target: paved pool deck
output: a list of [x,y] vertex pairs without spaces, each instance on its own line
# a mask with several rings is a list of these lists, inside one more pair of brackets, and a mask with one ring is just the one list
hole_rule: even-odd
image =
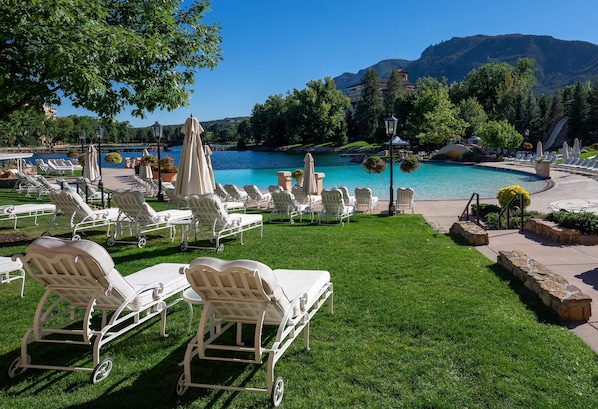
[[[568,323],[568,327],[598,354],[598,246],[556,244],[529,233],[516,230],[503,230],[499,231],[489,231],[489,244],[475,248],[495,263],[500,250],[511,251],[517,249],[546,266],[555,273],[559,274],[592,298],[592,315],[588,323]],[[551,178],[545,190],[532,194],[529,209],[544,213],[548,211],[548,204],[554,201],[566,199],[598,199],[598,181],[590,177],[557,170],[553,168],[551,172]],[[432,228],[441,233],[446,233],[464,210],[468,200],[417,200],[417,192],[415,192],[415,213],[421,214]],[[132,187],[128,176],[133,174],[133,169],[115,169],[105,168],[103,172],[104,186],[109,189],[128,189]],[[533,167],[506,162],[481,164],[481,166],[496,167],[534,173]],[[388,200],[379,202],[378,210],[381,214],[387,212]],[[496,198],[480,198],[481,203],[498,203]],[[241,186],[243,181],[238,181]]]

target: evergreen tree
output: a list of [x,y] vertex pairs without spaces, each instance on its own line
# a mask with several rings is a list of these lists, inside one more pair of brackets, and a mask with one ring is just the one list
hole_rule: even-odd
[[570,105],[568,127],[568,137],[571,139],[578,138],[581,142],[588,141],[589,137],[589,132],[588,128],[590,111],[590,106],[588,100],[588,91],[587,87],[578,82],[574,89],[573,98]]
[[384,94],[384,108],[385,112],[396,115],[397,111],[397,102],[400,97],[403,93],[403,79],[401,73],[398,69],[394,68],[391,73],[390,78],[387,84],[387,88]]
[[590,92],[589,103],[590,106],[589,111],[589,115],[588,130],[592,135],[594,140],[597,133],[598,135],[598,80],[595,80],[592,85]]
[[356,122],[359,138],[368,141],[380,141],[386,138],[382,119],[385,114],[383,105],[382,94],[380,88],[380,79],[376,71],[370,68],[366,72],[363,79],[363,87],[360,99],[357,104],[356,115]]

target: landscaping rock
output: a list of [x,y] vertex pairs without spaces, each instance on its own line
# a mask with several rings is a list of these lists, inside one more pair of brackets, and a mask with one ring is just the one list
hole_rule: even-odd
[[474,246],[487,245],[489,244],[488,232],[481,227],[474,223],[470,221],[458,221],[453,224],[449,232],[452,235],[456,235],[462,237],[469,243]]

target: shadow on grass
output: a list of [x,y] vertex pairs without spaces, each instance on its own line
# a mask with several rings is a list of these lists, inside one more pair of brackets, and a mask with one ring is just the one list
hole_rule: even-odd
[[509,284],[509,288],[516,293],[521,301],[528,309],[534,313],[538,322],[546,324],[563,325],[562,321],[559,319],[558,314],[543,304],[539,297],[528,289],[505,268],[498,264],[493,264],[488,266],[489,269],[494,272],[499,279]]

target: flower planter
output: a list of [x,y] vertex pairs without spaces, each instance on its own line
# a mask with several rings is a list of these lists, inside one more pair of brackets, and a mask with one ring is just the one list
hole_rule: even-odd
[[[163,173],[162,172],[161,177],[162,182],[171,182],[176,180],[177,173]],[[158,179],[158,172],[156,171],[152,171],[152,175],[153,179]]]
[[536,162],[535,166],[535,170],[537,175],[544,179],[550,179],[550,163],[548,162]]

